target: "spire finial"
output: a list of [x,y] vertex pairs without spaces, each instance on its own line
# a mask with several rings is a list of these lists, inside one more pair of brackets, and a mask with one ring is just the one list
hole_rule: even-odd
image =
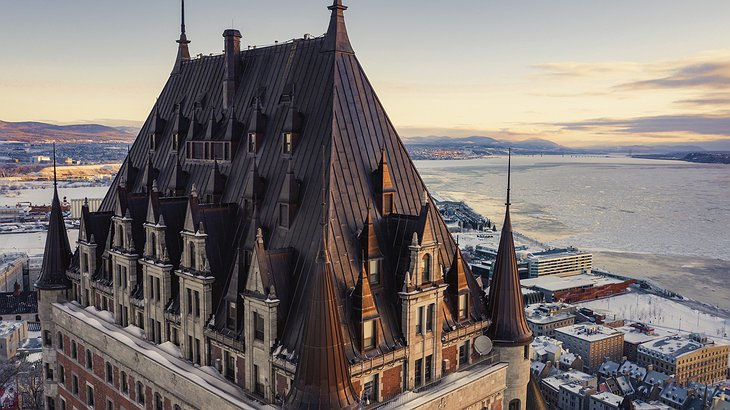
[[348,8],[342,4],[342,0],[334,0],[332,5],[327,8],[332,11],[323,51],[327,52],[331,51],[354,54],[353,50],[350,43],[345,24],[344,12]]
[[57,181],[56,162],[56,145],[54,140],[53,145],[53,169],[54,187],[58,186],[57,185]]
[[506,206],[510,206],[511,204],[510,199],[511,179],[511,148],[509,148],[508,151],[508,172],[507,191]]
[[185,11],[184,0],[181,0],[181,34],[185,35]]

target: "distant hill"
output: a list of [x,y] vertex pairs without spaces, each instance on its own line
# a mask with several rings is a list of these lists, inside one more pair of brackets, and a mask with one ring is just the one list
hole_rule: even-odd
[[134,129],[127,127],[115,128],[97,124],[57,125],[40,122],[8,122],[0,121],[0,141],[16,141],[37,143],[55,141],[60,143],[67,142],[99,141],[114,142],[129,142],[133,141],[137,133]]
[[427,137],[416,137],[404,138],[404,145],[415,148],[436,147],[444,149],[453,149],[457,150],[462,149],[477,150],[484,153],[503,154],[509,148],[522,153],[564,153],[580,151],[572,148],[565,147],[548,140],[536,138],[518,141],[499,140],[491,137],[481,136],[459,137],[435,136],[429,136]]

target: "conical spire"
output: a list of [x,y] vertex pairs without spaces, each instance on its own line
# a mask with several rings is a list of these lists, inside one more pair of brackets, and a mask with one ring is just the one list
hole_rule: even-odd
[[342,0],[334,0],[333,5],[327,8],[332,11],[329,25],[324,44],[323,51],[328,52],[334,51],[344,53],[355,54],[350,43],[345,23],[344,12],[348,8],[342,4]]
[[71,283],[66,275],[66,271],[70,264],[72,256],[57,189],[55,142],[53,146],[54,187],[54,191],[42,266],[38,280],[35,284],[36,288],[42,290],[67,289],[71,287]]
[[529,344],[533,339],[533,335],[526,321],[524,311],[524,303],[520,284],[509,210],[510,202],[511,162],[511,150],[508,162],[508,182],[505,219],[503,226],[489,294],[489,307],[491,322],[487,334],[497,346],[519,346]]
[[305,321],[300,352],[295,377],[285,403],[284,409],[354,409],[358,406],[357,396],[351,383],[345,351],[333,279],[334,274],[327,251],[325,228],[323,231],[321,248],[318,259],[314,265],[313,280],[309,300],[309,306]]
[[181,31],[179,39],[176,41],[178,44],[178,51],[176,61],[172,73],[175,74],[179,73],[182,61],[186,61],[190,59],[190,55],[188,47],[189,41],[186,36],[185,27],[185,15],[184,0],[181,0]]

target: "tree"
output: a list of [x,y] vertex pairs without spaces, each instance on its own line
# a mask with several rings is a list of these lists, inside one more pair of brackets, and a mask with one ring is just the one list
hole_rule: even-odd
[[43,369],[41,361],[31,362],[26,361],[24,357],[17,360],[0,362],[0,385],[5,389],[14,389],[19,396],[23,409],[44,409],[43,384]]

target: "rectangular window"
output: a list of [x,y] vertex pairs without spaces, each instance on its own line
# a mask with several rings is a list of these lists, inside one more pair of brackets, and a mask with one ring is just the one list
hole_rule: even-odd
[[423,330],[424,308],[422,306],[417,309],[416,324],[416,334],[419,335],[423,334]]
[[293,140],[292,133],[285,133],[283,134],[283,138],[282,153],[285,154],[292,154],[293,150]]
[[388,215],[392,213],[393,213],[393,193],[385,193],[383,196],[383,215]]
[[60,408],[61,410],[65,410],[67,409],[66,404],[66,402],[64,398],[60,398]]
[[281,203],[283,204],[279,204],[279,226],[286,228],[290,227],[289,226],[289,204],[285,204]]
[[50,366],[49,363],[46,363],[45,366],[46,379],[49,380],[53,380],[53,370]]
[[192,293],[192,290],[188,288],[187,290],[186,288],[187,294],[187,312],[188,314],[192,314],[193,310]]
[[376,342],[376,321],[374,320],[364,322],[363,327],[363,346],[364,350],[371,349],[375,348]]
[[192,336],[188,336],[188,355],[189,359],[191,362],[194,361],[193,346],[193,340]]
[[87,398],[86,402],[88,406],[93,408],[94,406],[94,390],[92,386],[88,385],[87,386],[86,392]]
[[79,392],[78,376],[74,375],[72,377],[72,392],[73,394],[78,396]]
[[195,363],[199,365],[200,365],[201,361],[201,348],[200,339],[195,338],[195,348],[196,352]]
[[59,364],[58,380],[60,384],[65,384],[65,370],[64,366]]
[[106,382],[111,384],[112,382],[113,384],[113,367],[110,362],[106,362],[105,366],[106,374]]
[[467,318],[468,311],[467,294],[460,294],[458,300],[459,304],[458,315],[459,320],[463,320]]
[[256,312],[253,312],[254,316],[255,334],[254,336],[255,340],[263,341],[264,339],[264,317]]
[[417,359],[415,362],[415,387],[417,387],[421,386],[423,382],[422,375],[422,359]]
[[106,409],[109,410],[114,410],[114,404],[112,400],[111,399],[107,399],[106,404],[107,402]]
[[263,395],[264,391],[264,385],[261,379],[262,374],[261,376],[258,365],[254,365],[254,372],[255,392],[256,394]]
[[380,271],[381,259],[369,259],[368,274],[368,278],[371,285],[375,285],[379,284],[380,275]]
[[52,345],[52,339],[50,331],[46,330],[43,333],[43,337],[44,345],[48,347],[51,347]]
[[433,331],[433,327],[435,312],[435,304],[430,304],[428,307],[426,318],[426,331],[430,332]]
[[227,328],[233,330],[235,330],[236,326],[237,312],[236,307],[236,303],[234,302],[229,302],[228,306],[227,319]]
[[467,364],[468,364],[470,351],[469,353],[469,341],[467,340],[464,344],[459,347],[459,367],[463,366]]
[[425,366],[425,383],[428,384],[432,379],[432,371],[433,359],[432,355],[430,355],[426,357]]
[[229,380],[235,382],[235,356],[231,354],[227,351],[224,352],[225,373],[225,377]]
[[378,387],[379,375],[375,373],[364,385],[362,396],[363,399],[370,403],[377,402],[378,400]]
[[158,301],[162,300],[161,299],[161,292],[160,279],[158,278],[154,278],[155,286],[155,290],[156,294],[155,299]]
[[195,317],[200,317],[200,294],[198,291],[194,291],[194,303],[195,313]]
[[256,143],[256,134],[254,133],[248,133],[247,141],[248,153],[253,154],[255,154],[257,150]]

